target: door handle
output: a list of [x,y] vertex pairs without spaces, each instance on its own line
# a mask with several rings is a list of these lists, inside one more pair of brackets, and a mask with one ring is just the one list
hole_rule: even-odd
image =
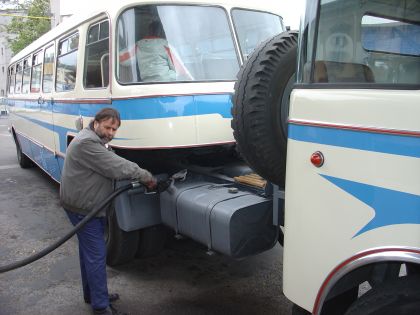
[[43,98],[42,97],[41,95],[38,99],[38,101],[37,101],[39,105],[43,104],[45,102]]

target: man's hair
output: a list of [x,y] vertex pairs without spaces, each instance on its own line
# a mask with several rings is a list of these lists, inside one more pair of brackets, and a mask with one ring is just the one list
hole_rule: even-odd
[[112,108],[106,107],[97,112],[94,118],[89,125],[91,128],[92,130],[93,128],[94,121],[96,121],[99,123],[106,120],[111,119],[118,122],[118,126],[122,125],[121,124],[121,121],[119,112],[116,110]]
[[157,20],[153,20],[149,25],[149,36],[153,36],[160,37],[164,38],[165,36],[164,29],[163,31],[163,26],[161,22]]

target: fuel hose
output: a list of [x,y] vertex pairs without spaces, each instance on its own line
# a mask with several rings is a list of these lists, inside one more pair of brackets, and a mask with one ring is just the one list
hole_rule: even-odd
[[51,252],[60,246],[72,237],[78,231],[85,226],[86,223],[94,217],[109,203],[116,197],[123,192],[128,190],[132,188],[138,188],[141,184],[138,182],[134,182],[124,185],[117,189],[110,195],[104,200],[100,203],[82,220],[72,229],[65,235],[54,243],[35,254],[18,261],[2,266],[0,266],[0,274],[22,267],[35,261],[43,257]]

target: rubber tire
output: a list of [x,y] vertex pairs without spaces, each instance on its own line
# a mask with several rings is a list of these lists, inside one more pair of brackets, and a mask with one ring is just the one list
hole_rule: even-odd
[[15,142],[17,155],[18,162],[21,168],[25,168],[23,169],[34,167],[34,163],[28,156],[24,154],[21,148],[21,146],[18,140],[16,135],[13,136]]
[[120,265],[130,261],[134,258],[136,253],[139,241],[139,234],[137,230],[129,232],[124,231],[120,228],[118,224],[116,215],[115,210],[111,210],[107,217],[107,222],[105,238],[107,250],[107,265],[112,266]]
[[138,258],[142,258],[151,257],[155,256],[161,252],[166,242],[167,236],[167,232],[166,228],[162,225],[157,225],[149,227],[139,230],[139,241],[136,256]]
[[420,275],[414,275],[399,278],[381,285],[376,286],[356,300],[346,312],[345,315],[405,315],[418,314],[420,311]]
[[253,170],[266,179],[276,184],[281,188],[284,188],[287,139],[287,124],[290,93],[295,80],[297,57],[297,47],[298,33],[294,31],[289,31],[280,34],[261,44],[250,56],[247,62],[240,68],[234,88],[233,105],[231,112],[233,118],[231,122],[234,137],[237,143],[237,148],[240,154]]
[[312,314],[299,306],[295,304],[293,304],[292,309],[292,310],[291,314],[294,315],[310,315]]

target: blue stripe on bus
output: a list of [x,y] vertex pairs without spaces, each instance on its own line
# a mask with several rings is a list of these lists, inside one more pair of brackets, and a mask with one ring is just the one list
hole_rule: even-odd
[[34,161],[42,168],[55,180],[59,182],[61,178],[61,171],[64,159],[61,157],[56,155],[52,152],[40,146],[36,143],[31,141],[31,140],[20,134],[17,134],[18,140],[21,146],[22,151]]
[[113,100],[111,105],[107,103],[77,103],[77,99],[72,103],[55,101],[52,107],[50,102],[44,103],[41,109],[36,100],[32,101],[27,100],[23,101],[10,99],[9,104],[14,107],[21,108],[35,109],[47,111],[53,110],[56,113],[79,116],[78,115],[93,117],[97,111],[104,107],[111,106],[119,111],[122,120],[157,119],[162,118],[179,117],[199,115],[216,114],[220,115],[224,118],[232,118],[230,111],[232,104],[230,94],[212,94],[210,95],[169,96],[152,97],[148,98],[118,99]]
[[358,236],[368,231],[382,227],[399,224],[420,224],[420,196],[418,195],[402,192],[352,181],[320,174],[324,178],[341,189],[359,200],[372,208],[375,213],[372,219],[363,226],[353,237]]
[[72,132],[76,133],[79,132],[75,129],[72,129],[63,127],[56,125],[37,119],[29,117],[25,115],[14,113],[14,115],[18,116],[42,127],[52,131],[58,133],[59,137],[60,147],[60,152],[65,152],[67,147],[67,143],[66,139],[67,135],[68,132]]
[[[111,106],[119,111],[122,120],[131,120],[152,119],[212,114],[218,114],[225,118],[231,118],[230,110],[232,105],[230,94],[212,94],[210,95],[170,96],[165,96],[149,98],[144,98],[113,100],[112,105],[105,103],[66,103],[55,101],[53,107],[49,101],[39,105],[36,100],[32,101],[28,100],[9,100],[9,104],[17,108],[22,108],[47,112],[52,110],[56,113],[78,116],[80,115],[85,116],[92,117],[101,109],[105,107]],[[20,117],[26,119],[45,128],[58,133],[60,145],[59,151],[64,153],[67,147],[66,138],[68,132],[72,132],[77,133],[77,130],[67,128],[30,117],[29,112],[22,114],[14,113]],[[127,138],[114,138],[117,140],[130,140]]]
[[289,124],[288,137],[293,140],[316,143],[349,148],[383,153],[420,158],[420,137],[410,136],[390,134],[384,134],[371,132],[342,129],[327,127],[310,126],[304,125]]

